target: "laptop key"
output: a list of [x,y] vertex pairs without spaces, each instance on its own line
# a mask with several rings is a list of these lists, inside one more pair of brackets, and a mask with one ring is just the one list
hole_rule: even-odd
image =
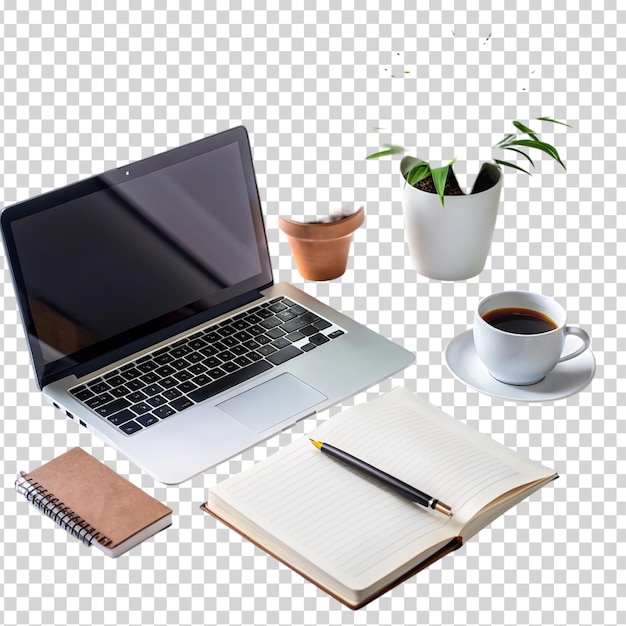
[[273,339],[277,339],[285,335],[286,333],[279,327],[277,327],[267,331],[266,335],[272,338]]
[[128,381],[139,377],[143,374],[140,370],[135,367],[132,367],[126,370],[125,371],[122,367],[121,376],[123,377]]
[[72,390],[70,393],[76,397],[79,401],[84,402],[90,398],[92,398],[96,395],[94,393],[86,388],[78,390]]
[[281,349],[286,347],[291,344],[290,343],[286,338],[280,338],[273,341],[271,345],[280,350]]
[[204,356],[200,353],[198,352],[193,352],[186,356],[187,360],[192,363],[197,363],[203,360]]
[[112,395],[116,398],[124,397],[130,393],[130,390],[124,386],[120,386],[113,389],[109,392]]
[[334,339],[344,334],[345,334],[343,330],[339,329],[334,331],[328,335],[329,338]]
[[317,345],[323,345],[321,344],[331,341],[326,336],[320,333],[321,334],[314,335],[309,338],[309,341]]
[[153,414],[157,416],[158,418],[163,419],[172,415],[175,413],[174,409],[168,406],[161,406],[154,410]]
[[129,435],[137,432],[143,428],[140,424],[133,420],[126,423],[119,427],[123,432]]
[[193,350],[186,345],[180,345],[174,348],[170,351],[170,355],[175,359],[179,359],[188,354]]
[[206,399],[254,377],[266,371],[272,369],[272,365],[265,361],[258,361],[231,374],[218,379],[207,385],[197,390],[190,393],[189,396],[194,402],[201,402]]
[[174,368],[169,365],[164,365],[160,367],[155,371],[161,376],[164,377],[170,376],[176,372]]
[[109,384],[99,379],[96,383],[91,383],[87,386],[97,395],[110,391],[111,387]]
[[288,309],[278,312],[276,315],[278,318],[284,321],[289,321],[297,317],[297,314]]
[[109,393],[105,393],[88,399],[84,402],[89,408],[95,409],[106,404],[115,398]]
[[202,387],[210,383],[212,380],[208,374],[201,374],[195,378],[190,382],[194,382],[197,387]]
[[147,401],[148,404],[155,408],[167,403],[167,401],[163,396],[159,395],[158,395],[151,398]]
[[283,323],[280,319],[274,316],[272,316],[265,319],[261,322],[260,321],[260,326],[268,330],[280,325]]
[[216,356],[222,361],[230,361],[234,359],[236,355],[230,351],[226,350],[225,350],[221,352]]
[[133,379],[126,382],[125,385],[128,389],[132,391],[136,391],[144,387],[145,383],[139,378],[135,378],[137,379]]
[[119,387],[119,386],[124,384],[125,383],[125,379],[120,376],[118,375],[120,374],[115,374],[115,375],[108,379],[107,380],[108,384],[112,386],[113,387]]
[[157,356],[155,356],[154,361],[160,366],[164,366],[174,360],[174,357],[168,353],[164,353],[166,354],[161,354]]
[[199,350],[207,346],[207,342],[197,336],[194,340],[190,341],[189,346],[194,350]]
[[177,386],[180,382],[174,378],[170,376],[167,376],[159,381],[161,386],[167,389]]
[[277,303],[272,305],[267,308],[274,313],[278,313],[288,308],[284,303],[280,302]]
[[248,352],[248,348],[241,344],[232,347],[230,350],[235,356],[239,357],[244,355]]
[[152,396],[160,393],[163,391],[163,387],[162,387],[158,384],[150,384],[142,389],[142,392],[148,395],[148,396]]
[[[187,393],[196,389],[197,389],[197,386],[190,380],[189,380],[180,384],[177,388],[179,390],[184,393]],[[149,402],[152,404],[151,400]],[[155,406],[157,405],[152,405]]]
[[137,369],[138,369],[142,372],[147,373],[151,372],[156,369],[159,365],[154,360],[150,360],[148,361],[147,361],[137,365]]
[[107,418],[112,424],[116,426],[120,426],[125,423],[135,418],[137,416],[133,412],[128,409],[125,409]]
[[269,345],[264,345],[257,349],[256,351],[257,353],[262,355],[263,356],[268,356],[277,351],[277,349],[273,347],[274,346],[267,344]]
[[151,411],[153,407],[152,407],[148,404],[145,402],[139,402],[131,407],[131,411],[132,410],[138,415]]
[[146,414],[139,417],[138,416],[137,420],[142,426],[147,427],[152,425],[158,422],[159,421],[157,417],[151,414]]
[[304,320],[304,316],[299,317],[284,323],[282,328],[286,333],[290,333],[300,329],[308,325],[310,322],[305,319]]
[[131,402],[136,403],[144,400],[148,397],[145,394],[140,391],[136,391],[129,394],[128,393],[127,399]]
[[313,326],[320,331],[330,327],[332,326],[332,324],[326,320],[320,318],[318,321],[313,322]]
[[290,346],[284,348],[273,354],[267,357],[267,360],[275,365],[279,365],[303,353],[300,349],[292,345],[288,345]]
[[236,358],[234,362],[240,367],[244,367],[251,364],[253,362],[246,356],[238,356],[240,357]]
[[160,380],[159,376],[154,372],[149,372],[141,377],[140,380],[146,384],[150,384],[155,382],[156,381]]
[[123,409],[128,408],[131,404],[129,401],[123,398],[120,398],[107,404],[96,408],[95,411],[100,415],[104,417],[109,417]]
[[182,392],[177,389],[166,389],[168,390],[164,391],[162,395],[169,401],[173,400],[182,396]]
[[192,406],[193,406],[194,402],[188,398],[184,397],[181,397],[170,402],[170,406],[177,411],[181,411]]

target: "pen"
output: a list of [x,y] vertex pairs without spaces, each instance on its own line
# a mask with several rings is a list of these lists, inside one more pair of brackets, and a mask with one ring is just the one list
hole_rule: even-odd
[[423,506],[431,508],[449,517],[453,516],[452,515],[451,507],[381,470],[357,458],[352,455],[329,444],[311,439],[311,443],[322,452],[360,471],[369,476],[378,480],[400,495],[410,500]]

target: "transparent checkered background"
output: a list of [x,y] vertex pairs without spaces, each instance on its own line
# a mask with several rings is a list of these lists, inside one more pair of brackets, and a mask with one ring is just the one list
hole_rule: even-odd
[[[180,487],[164,487],[42,402],[33,379],[6,260],[2,257],[0,356],[2,505],[0,528],[0,611],[3,624],[568,624],[626,624],[626,429],[624,413],[626,263],[620,247],[626,240],[626,220],[617,195],[624,190],[625,98],[617,83],[625,78],[625,41],[617,36],[626,16],[616,2],[537,0],[509,3],[432,1],[404,10],[400,3],[358,0],[309,2],[188,2],[144,1],[92,3],[105,9],[82,9],[90,3],[5,0],[0,29],[0,176],[3,206],[243,122],[251,135],[276,280],[289,281],[417,352],[416,365],[349,402],[362,401],[401,384],[508,446],[557,469],[561,478],[496,521],[458,551],[358,612],[352,612],[198,510],[212,484],[260,460],[316,426],[313,418]],[[575,128],[547,127],[544,136],[560,148],[568,170],[540,157],[533,178],[507,171],[490,260],[478,278],[454,283],[432,282],[414,273],[404,241],[398,160],[364,161],[364,156],[384,143],[404,144],[435,163],[458,156],[457,175],[466,187],[514,119],[527,121],[542,115],[568,120]],[[573,397],[540,405],[500,401],[474,391],[454,379],[442,360],[446,343],[468,328],[478,299],[504,287],[537,290],[557,298],[570,312],[569,321],[589,330],[598,370],[591,386]],[[174,509],[174,525],[116,561],[82,547],[16,497],[13,477],[79,445]],[[286,241],[277,228],[277,216],[320,212],[366,204],[366,224],[356,232],[349,267],[343,278],[320,284],[304,281],[297,273]],[[338,411],[338,407],[318,415],[319,422]]]

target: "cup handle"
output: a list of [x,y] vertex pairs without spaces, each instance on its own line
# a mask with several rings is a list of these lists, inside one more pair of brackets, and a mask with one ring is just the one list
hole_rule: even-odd
[[580,355],[586,350],[587,350],[590,344],[590,338],[586,331],[578,327],[566,326],[564,330],[566,335],[570,334],[579,337],[582,341],[582,345],[576,350],[569,354],[563,356],[559,359],[558,363],[569,360]]

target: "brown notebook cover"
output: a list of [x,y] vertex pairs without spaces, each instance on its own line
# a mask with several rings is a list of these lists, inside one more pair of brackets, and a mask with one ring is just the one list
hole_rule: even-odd
[[27,474],[23,474],[16,482],[16,490],[21,493],[44,514],[53,519],[69,532],[89,545],[95,545],[110,556],[116,557],[171,524],[172,510],[137,487],[80,448],[74,448]]

